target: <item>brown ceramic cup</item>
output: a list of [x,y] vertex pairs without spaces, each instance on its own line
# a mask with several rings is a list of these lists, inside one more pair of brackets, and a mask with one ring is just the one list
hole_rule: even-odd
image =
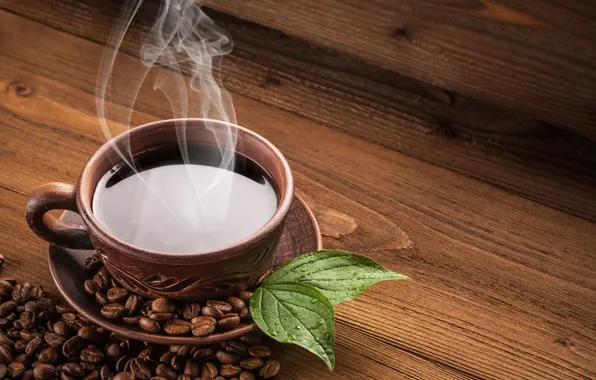
[[[113,276],[122,284],[131,290],[147,297],[166,297],[184,300],[201,300],[228,296],[243,288],[251,287],[270,262],[283,229],[284,223],[294,197],[293,179],[288,163],[276,147],[259,135],[244,128],[222,122],[202,119],[179,119],[154,122],[131,129],[102,146],[87,162],[76,186],[62,183],[50,183],[33,190],[27,201],[27,221],[31,229],[42,238],[53,244],[68,248],[96,250]],[[150,251],[133,246],[114,237],[95,219],[92,207],[92,199],[99,180],[114,166],[123,161],[113,146],[123,150],[128,149],[134,155],[160,146],[178,144],[176,126],[186,122],[186,136],[188,143],[211,146],[215,146],[217,136],[222,137],[230,126],[237,134],[236,151],[258,163],[268,174],[278,195],[278,207],[271,219],[256,233],[230,246],[218,250],[185,254]],[[75,211],[82,217],[83,224],[67,223],[47,213],[56,209]],[[207,122],[211,130],[204,127]]]

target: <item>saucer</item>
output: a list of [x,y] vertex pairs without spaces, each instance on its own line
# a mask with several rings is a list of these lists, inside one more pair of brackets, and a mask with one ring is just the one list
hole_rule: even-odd
[[[80,250],[68,249],[50,245],[48,258],[50,271],[56,285],[62,296],[73,309],[93,323],[119,335],[135,340],[158,344],[171,345],[207,345],[240,337],[257,328],[254,323],[242,324],[234,329],[206,337],[184,336],[172,336],[161,333],[148,333],[138,327],[130,326],[104,318],[100,312],[101,307],[94,300],[85,293],[83,285],[88,278],[84,271],[84,263],[86,258],[94,254],[94,250]],[[302,199],[296,195],[287,217],[285,227],[271,264],[269,268],[274,268],[302,254],[313,252],[322,248],[321,234],[317,223],[311,211]],[[78,214],[66,210],[61,216],[62,220],[75,223],[82,222]]]

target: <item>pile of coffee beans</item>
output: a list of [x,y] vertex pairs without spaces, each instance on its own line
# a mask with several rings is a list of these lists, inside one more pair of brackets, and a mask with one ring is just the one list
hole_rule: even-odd
[[106,319],[119,320],[128,325],[137,325],[146,332],[157,333],[163,332],[169,335],[179,336],[184,335],[193,335],[199,337],[205,337],[217,332],[230,330],[237,327],[243,322],[252,322],[247,305],[253,292],[248,291],[241,291],[236,295],[223,300],[210,300],[202,305],[198,303],[181,303],[165,298],[160,298],[153,300],[147,300],[136,294],[132,294],[112,277],[97,254],[86,259],[85,268],[90,278],[84,282],[85,292],[90,296],[94,297],[97,303],[102,306],[101,313]]
[[[261,342],[260,332],[253,332],[235,341],[230,341],[207,347],[185,346],[160,346],[126,339],[91,324],[68,307],[55,304],[41,287],[9,280],[0,280],[0,379],[47,380],[55,379],[70,380],[220,380],[228,379],[235,380],[272,379],[279,371],[280,363],[270,359],[270,349]],[[158,301],[156,313],[176,313],[176,308],[172,309],[167,301]],[[212,305],[211,308],[222,311]]]

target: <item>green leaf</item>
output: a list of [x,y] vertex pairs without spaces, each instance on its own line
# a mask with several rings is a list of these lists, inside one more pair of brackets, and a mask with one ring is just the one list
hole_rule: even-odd
[[279,268],[264,281],[263,285],[268,286],[276,284],[299,283],[311,285],[319,290],[334,304],[354,299],[371,285],[384,280],[398,280],[411,279],[407,276],[392,272],[367,257],[350,252],[338,250],[322,250],[317,252],[301,256],[287,263]]
[[335,364],[335,357],[334,340],[335,336],[334,323],[334,308],[330,301],[317,289],[307,284],[291,283],[263,285],[256,290],[250,300],[250,310],[252,318],[261,330],[274,339],[283,343],[292,343],[300,346],[320,357],[332,371]]

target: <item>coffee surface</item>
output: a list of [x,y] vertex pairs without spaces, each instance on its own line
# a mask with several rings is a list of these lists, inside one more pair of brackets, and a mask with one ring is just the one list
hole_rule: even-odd
[[118,239],[140,248],[172,254],[202,252],[224,248],[248,237],[265,225],[277,209],[277,195],[264,170],[254,162],[236,153],[232,170],[220,168],[221,155],[218,149],[202,146],[190,146],[182,154],[177,146],[156,149],[134,156],[134,170],[127,163],[116,166],[102,177],[97,186],[93,200],[94,215],[101,225]]

